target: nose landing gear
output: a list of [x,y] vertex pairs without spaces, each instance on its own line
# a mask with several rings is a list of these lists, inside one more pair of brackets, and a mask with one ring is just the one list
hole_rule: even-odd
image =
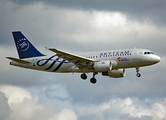
[[139,73],[136,74],[137,77],[141,77],[141,74]]
[[136,72],[137,72],[136,76],[139,77],[141,77],[141,74],[139,72],[139,67],[136,67]]

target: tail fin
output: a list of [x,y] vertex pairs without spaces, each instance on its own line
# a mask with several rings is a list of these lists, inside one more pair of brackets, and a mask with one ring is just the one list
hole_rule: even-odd
[[37,50],[30,42],[20,31],[15,31],[17,32],[12,32],[14,39],[15,43],[18,53],[20,59],[28,58],[32,57],[45,56]]

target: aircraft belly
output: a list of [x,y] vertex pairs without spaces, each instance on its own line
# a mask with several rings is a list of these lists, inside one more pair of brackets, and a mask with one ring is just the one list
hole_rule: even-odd
[[131,67],[131,63],[127,61],[121,62],[123,61],[119,62],[118,61],[117,67],[120,68],[126,68]]
[[[55,72],[72,72],[68,69],[71,67],[75,65],[72,63],[63,63],[65,64],[61,65],[57,71],[52,71]],[[56,69],[58,67],[57,65]]]

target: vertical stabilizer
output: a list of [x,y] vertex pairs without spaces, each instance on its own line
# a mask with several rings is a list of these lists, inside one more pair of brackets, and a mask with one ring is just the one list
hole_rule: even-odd
[[18,51],[19,58],[21,59],[33,57],[45,56],[37,50],[30,42],[20,31],[15,31],[17,32],[12,32],[14,39],[17,51]]

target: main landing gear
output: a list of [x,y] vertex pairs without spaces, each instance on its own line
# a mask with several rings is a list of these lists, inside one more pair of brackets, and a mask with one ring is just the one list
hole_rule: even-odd
[[139,77],[141,77],[141,74],[139,72],[139,67],[136,67],[136,72],[137,72],[136,76]]
[[81,78],[85,80],[87,79],[87,76],[84,72],[82,75],[81,73]]
[[96,78],[92,77],[90,80],[91,83],[95,84],[97,82]]
[[[93,76],[90,80],[91,83],[95,84],[97,81],[95,77],[96,74],[97,76],[98,72],[93,72]],[[87,76],[84,72],[82,75],[81,73],[81,78],[85,80],[86,78],[87,80]]]

